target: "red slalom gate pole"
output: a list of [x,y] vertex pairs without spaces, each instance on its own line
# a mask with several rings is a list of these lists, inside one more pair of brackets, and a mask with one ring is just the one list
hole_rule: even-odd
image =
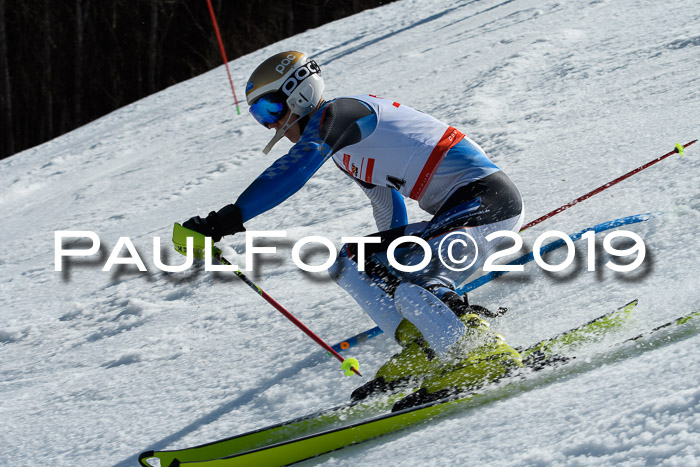
[[223,61],[225,66],[229,81],[233,94],[237,112],[238,115],[240,115],[240,110],[231,74],[229,69],[228,62],[220,33],[211,1],[212,0],[207,0],[208,8],[212,19],[213,25],[220,49]]
[[675,149],[617,178],[576,199],[573,201],[558,208],[543,216],[532,221],[521,228],[520,232],[538,224],[547,219],[585,200],[647,168],[676,153],[683,154],[683,150],[698,141],[694,140],[682,145],[679,142],[676,146]]
[[[233,272],[245,283],[254,290],[264,299],[319,345],[342,363],[346,360],[337,352],[289,312],[281,305],[264,291],[255,284],[244,274],[239,270]],[[214,248],[214,257],[223,264],[229,266],[232,264],[222,256],[220,250]],[[362,376],[357,367],[351,364],[349,369],[359,376]],[[351,359],[356,365],[358,361]]]

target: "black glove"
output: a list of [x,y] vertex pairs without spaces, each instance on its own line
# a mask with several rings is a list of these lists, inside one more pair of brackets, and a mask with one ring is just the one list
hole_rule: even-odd
[[226,206],[217,212],[213,211],[204,219],[199,216],[196,216],[184,222],[182,226],[211,238],[215,242],[219,242],[224,235],[232,235],[246,230],[242,223],[242,216],[239,208],[234,203]]

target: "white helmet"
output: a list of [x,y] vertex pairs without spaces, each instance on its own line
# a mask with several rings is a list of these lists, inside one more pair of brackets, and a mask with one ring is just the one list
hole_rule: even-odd
[[[287,110],[291,111],[290,116],[263,151],[267,153],[293,124],[316,109],[322,100],[322,95],[325,88],[320,69],[315,62],[302,53],[293,51],[287,51],[275,55],[269,58],[257,67],[251,75],[246,86],[246,96],[250,111],[259,123],[267,126],[278,121],[286,114]],[[292,121],[291,114],[297,115]]]

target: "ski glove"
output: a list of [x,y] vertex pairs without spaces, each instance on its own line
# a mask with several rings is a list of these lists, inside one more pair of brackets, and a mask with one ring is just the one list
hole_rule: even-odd
[[242,223],[242,216],[239,208],[233,204],[229,204],[217,212],[212,210],[205,219],[198,216],[193,217],[181,224],[184,227],[212,238],[213,242],[219,242],[224,235],[232,235],[246,230]]

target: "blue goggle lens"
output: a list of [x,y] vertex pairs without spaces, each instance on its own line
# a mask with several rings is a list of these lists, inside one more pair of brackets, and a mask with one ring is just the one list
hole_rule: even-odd
[[285,115],[285,103],[277,96],[273,94],[271,95],[263,96],[249,107],[249,111],[258,122],[264,126],[267,126],[280,120]]

